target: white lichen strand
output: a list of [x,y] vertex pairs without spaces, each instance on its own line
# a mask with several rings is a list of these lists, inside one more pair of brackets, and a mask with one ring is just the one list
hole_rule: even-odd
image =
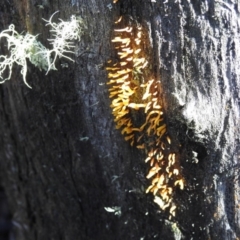
[[[80,40],[81,34],[82,36],[83,23],[82,19],[80,17],[72,16],[70,21],[66,22],[59,18],[60,22],[60,23],[51,22],[53,17],[57,12],[56,12],[51,16],[52,17],[48,20],[42,19],[47,22],[46,26],[50,25],[51,29],[50,31],[52,34],[52,38],[50,39],[49,40],[53,48],[47,52],[48,64],[48,70],[47,72],[52,69],[56,69],[55,64],[57,57],[63,57],[68,59],[72,61],[74,61],[73,59],[63,54],[68,53],[74,53],[70,49],[74,48],[74,44],[73,41],[76,40]],[[53,56],[53,60],[51,60],[51,56]]]
[[[1,55],[0,58],[0,77],[1,81],[0,83],[4,83],[5,81],[10,79],[12,74],[12,69],[14,62],[22,67],[21,73],[23,77],[24,83],[29,87],[31,87],[27,84],[26,80],[27,66],[27,58],[32,62],[31,60],[33,60],[31,56],[35,50],[37,53],[37,51],[42,50],[41,45],[37,42],[36,38],[37,37],[27,33],[25,36],[19,34],[15,29],[14,25],[12,24],[11,24],[8,29],[5,30],[0,33],[0,39],[2,38],[6,38],[7,42],[7,48],[9,52],[9,56]],[[4,72],[8,69],[8,75],[5,79],[3,76]],[[42,63],[41,67],[45,66]],[[33,62],[35,65],[34,61]]]
[[74,16],[72,16],[70,21],[64,21],[60,19],[59,23],[52,22],[52,19],[55,14],[54,12],[49,21],[45,20],[51,28],[52,36],[49,40],[53,48],[49,50],[38,41],[37,40],[37,36],[27,33],[24,35],[20,34],[15,30],[15,26],[11,24],[8,29],[5,30],[0,33],[0,39],[5,38],[7,43],[8,55],[0,55],[0,83],[4,83],[5,81],[10,79],[12,75],[12,70],[14,63],[22,67],[21,72],[23,79],[24,83],[30,88],[31,88],[26,80],[27,68],[27,58],[30,62],[41,70],[45,70],[47,73],[51,70],[56,70],[55,64],[57,57],[63,57],[73,61],[75,60],[64,54],[70,53],[74,53],[70,49],[74,48],[73,40],[80,40],[82,32],[83,23],[81,18],[77,18]]

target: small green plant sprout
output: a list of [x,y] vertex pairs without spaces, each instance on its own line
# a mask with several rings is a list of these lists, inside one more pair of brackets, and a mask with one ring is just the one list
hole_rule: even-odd
[[70,49],[74,48],[73,40],[80,40],[82,33],[83,23],[82,19],[74,16],[71,17],[70,21],[64,21],[60,19],[59,23],[52,22],[52,18],[57,13],[54,13],[49,20],[44,20],[48,23],[45,25],[50,25],[51,29],[52,37],[49,41],[53,48],[50,50],[41,44],[37,39],[37,35],[35,36],[28,33],[24,35],[20,34],[15,30],[15,26],[11,24],[8,29],[5,30],[0,33],[0,39],[5,38],[7,43],[8,55],[0,55],[0,83],[3,83],[11,78],[13,65],[16,64],[22,66],[21,72],[23,79],[24,83],[31,89],[30,85],[26,82],[27,66],[27,59],[34,65],[40,69],[46,71],[46,75],[50,70],[56,70],[55,63],[57,57],[61,58],[62,57],[66,58],[72,61],[75,61],[66,55],[66,53],[75,53]]

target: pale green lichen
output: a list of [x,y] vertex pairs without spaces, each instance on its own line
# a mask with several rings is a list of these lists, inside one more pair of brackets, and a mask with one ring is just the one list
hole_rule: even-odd
[[52,37],[49,41],[52,46],[50,50],[45,47],[37,40],[37,36],[28,33],[24,35],[20,34],[15,30],[15,26],[11,24],[8,29],[5,30],[0,33],[0,39],[5,38],[7,43],[8,55],[0,55],[0,83],[4,83],[5,81],[10,79],[12,74],[12,70],[14,63],[22,67],[21,72],[24,82],[27,86],[31,88],[26,80],[27,68],[27,58],[30,62],[41,70],[45,70],[47,73],[51,70],[56,70],[55,63],[57,58],[63,57],[72,61],[74,60],[65,54],[74,52],[70,50],[75,47],[74,46],[73,40],[80,40],[81,34],[82,36],[83,23],[82,19],[72,16],[70,21],[64,21],[60,19],[59,23],[52,22],[52,18],[56,14],[54,13],[49,20],[44,20],[48,23],[45,25],[50,25],[51,29]]

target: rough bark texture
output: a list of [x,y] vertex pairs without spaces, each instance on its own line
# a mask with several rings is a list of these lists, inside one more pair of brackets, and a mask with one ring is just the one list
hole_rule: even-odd
[[[49,36],[41,18],[49,19],[53,12],[60,10],[58,17],[66,20],[73,14],[80,15],[84,20],[86,29],[81,41],[76,44],[76,60],[74,64],[61,59],[58,64],[58,71],[50,72],[47,76],[29,64],[27,79],[32,89],[27,88],[21,79],[20,69],[16,66],[11,80],[0,86],[0,183],[6,194],[12,217],[12,230],[15,240],[52,239],[196,239],[232,240],[240,238],[240,210],[239,165],[240,156],[239,137],[239,112],[240,26],[240,6],[237,0],[215,1],[177,0],[159,1],[152,3],[148,0],[121,0],[111,8],[111,0],[78,0],[66,1],[8,0],[0,4],[0,27],[5,30],[10,23],[14,23],[18,31],[29,31],[35,34],[40,33],[39,38],[44,44]],[[106,83],[107,79],[105,68],[107,60],[114,56],[113,48],[110,41],[112,36],[113,23],[120,14],[127,14],[147,28],[153,51],[154,73],[162,82],[162,96],[169,134],[179,143],[179,151],[186,186],[183,191],[177,191],[175,196],[178,207],[176,218],[169,221],[167,215],[159,210],[152,200],[152,196],[145,194],[147,167],[144,162],[144,154],[129,146],[114,127]],[[117,206],[121,208],[121,215],[115,215],[107,211],[103,208]],[[68,62],[68,68],[63,68],[61,64]],[[7,51],[1,44],[2,53]]]

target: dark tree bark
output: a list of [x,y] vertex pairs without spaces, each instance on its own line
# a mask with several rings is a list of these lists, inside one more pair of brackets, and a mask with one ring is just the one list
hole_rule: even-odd
[[[84,20],[86,28],[80,42],[76,44],[75,64],[61,58],[57,64],[58,70],[45,75],[29,63],[27,80],[33,89],[28,89],[21,79],[20,68],[14,67],[12,79],[0,86],[0,185],[6,194],[11,214],[12,231],[16,240],[51,239],[203,239],[229,240],[240,238],[240,203],[239,170],[240,151],[239,142],[239,103],[240,35],[239,16],[240,6],[237,0],[218,1],[173,0],[152,2],[148,0],[120,0],[114,5],[108,0],[95,1],[83,0],[62,1],[10,0],[0,4],[0,29],[5,29],[13,22],[19,32],[28,31],[34,34],[41,33],[38,38],[46,45],[49,32],[41,18],[48,19],[55,11],[59,10],[58,18],[66,20],[73,14],[81,16]],[[115,55],[111,41],[115,20],[122,14],[127,14],[145,27],[152,46],[152,70],[162,84],[162,97],[169,134],[177,142],[183,175],[186,183],[184,190],[176,190],[175,197],[178,209],[176,217],[168,221],[168,215],[152,202],[152,196],[144,194],[149,181],[145,179],[149,167],[144,163],[144,154],[129,145],[115,128],[111,112],[107,85],[106,62]],[[103,207],[115,207],[121,208],[121,216],[108,212]],[[6,53],[5,45],[1,43],[2,52]]]

